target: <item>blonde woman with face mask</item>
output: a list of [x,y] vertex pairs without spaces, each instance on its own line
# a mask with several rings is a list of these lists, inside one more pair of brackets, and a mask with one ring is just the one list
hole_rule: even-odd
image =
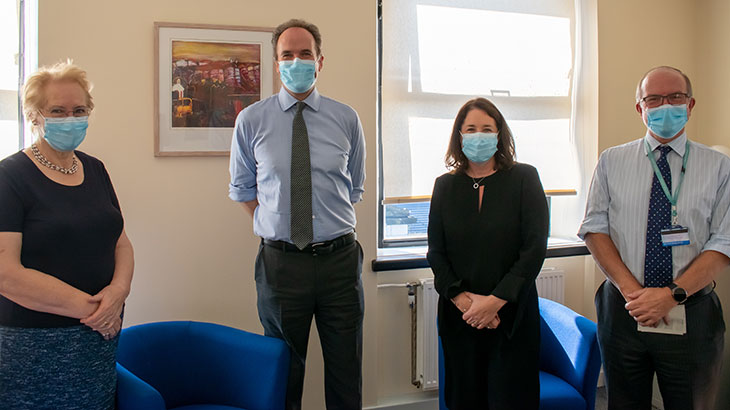
[[23,91],[24,113],[38,139],[30,147],[0,161],[0,409],[113,409],[116,385],[115,355],[124,302],[129,292],[134,263],[132,246],[125,233],[121,210],[109,176],[101,161],[76,149],[86,137],[89,117],[94,106],[90,93],[91,86],[83,70],[69,62],[43,68],[29,77]]

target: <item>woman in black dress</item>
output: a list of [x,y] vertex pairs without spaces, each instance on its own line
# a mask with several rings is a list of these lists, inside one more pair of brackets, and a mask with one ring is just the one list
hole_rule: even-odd
[[467,102],[456,115],[445,163],[452,171],[437,178],[431,201],[428,232],[428,260],[434,273],[436,289],[439,293],[439,330],[445,357],[445,401],[450,410],[473,409],[537,409],[539,405],[539,334],[540,324],[535,280],[544,261],[548,234],[548,212],[546,198],[536,169],[530,165],[516,163],[513,137],[504,117],[491,102],[482,97]]
[[89,92],[91,87],[84,71],[70,63],[61,63],[41,69],[29,77],[24,88],[23,103],[25,114],[38,138],[30,147],[0,161],[0,409],[64,410],[77,409],[105,410],[114,408],[116,385],[115,356],[123,306],[130,289],[134,263],[132,246],[124,231],[122,213],[108,174],[102,162],[76,149],[85,137],[93,102]]

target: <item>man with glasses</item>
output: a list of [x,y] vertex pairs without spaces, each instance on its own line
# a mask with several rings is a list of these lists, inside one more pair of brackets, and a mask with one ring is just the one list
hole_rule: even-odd
[[712,409],[718,390],[725,328],[713,278],[730,264],[730,158],[686,137],[685,126],[695,105],[689,78],[677,68],[662,66],[650,70],[639,82],[636,93],[636,108],[648,130],[643,138],[606,150],[600,157],[591,185],[584,220],[578,234],[582,238],[608,280],[602,284],[596,295],[599,342],[604,363],[609,409],[652,409],[652,378],[657,375],[665,409]]

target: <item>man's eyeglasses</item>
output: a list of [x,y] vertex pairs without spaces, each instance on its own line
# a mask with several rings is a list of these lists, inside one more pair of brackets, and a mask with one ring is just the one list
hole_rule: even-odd
[[67,110],[61,107],[53,107],[47,110],[43,110],[48,114],[44,116],[54,118],[61,118],[73,116],[78,117],[90,116],[91,108],[84,106],[80,106],[71,110]]
[[680,105],[686,103],[690,96],[685,93],[674,93],[666,95],[649,95],[639,100],[644,103],[646,107],[650,108],[654,108],[662,105],[663,101],[666,99],[669,104],[674,105]]

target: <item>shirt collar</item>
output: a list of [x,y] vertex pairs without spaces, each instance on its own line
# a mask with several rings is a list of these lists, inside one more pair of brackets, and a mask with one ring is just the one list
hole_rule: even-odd
[[[282,111],[287,111],[299,101],[294,97],[282,86],[279,92],[278,96],[278,100],[280,104]],[[315,111],[315,112],[319,110],[321,100],[321,96],[315,87],[310,94],[303,102],[309,107]]]
[[[681,157],[683,157],[685,153],[687,140],[686,131],[680,135],[680,136],[666,144],[675,152]],[[648,143],[652,152],[659,146],[662,144],[649,134],[648,130],[646,136],[645,134],[645,139]]]

